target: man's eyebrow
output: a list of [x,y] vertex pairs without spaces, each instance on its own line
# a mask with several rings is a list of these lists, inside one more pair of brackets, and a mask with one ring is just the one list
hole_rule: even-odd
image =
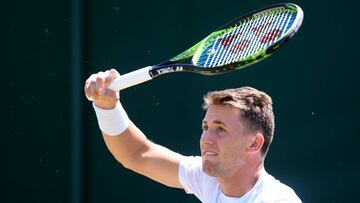
[[223,122],[218,120],[213,121],[214,124],[218,124],[226,126],[227,125]]
[[[221,121],[217,120],[213,120],[215,121],[211,121],[213,122],[211,123],[218,124],[226,126],[226,124]],[[203,124],[207,124],[207,121],[203,120],[202,123]]]

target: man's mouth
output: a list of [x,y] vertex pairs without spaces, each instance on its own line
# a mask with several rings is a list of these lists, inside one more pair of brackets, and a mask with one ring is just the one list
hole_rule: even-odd
[[206,151],[202,154],[205,156],[217,156],[217,153],[209,151]]

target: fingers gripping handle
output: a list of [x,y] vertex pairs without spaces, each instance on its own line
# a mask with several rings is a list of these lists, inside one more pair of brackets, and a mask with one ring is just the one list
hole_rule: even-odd
[[136,85],[147,81],[152,79],[152,78],[149,73],[149,71],[151,68],[151,66],[147,66],[138,70],[122,75],[118,77],[110,84],[109,88],[115,91],[117,91]]

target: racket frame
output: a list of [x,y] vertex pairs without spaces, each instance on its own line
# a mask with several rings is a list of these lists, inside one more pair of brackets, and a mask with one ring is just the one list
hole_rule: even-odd
[[[191,72],[206,75],[213,75],[220,74],[235,70],[244,68],[268,57],[276,50],[284,44],[297,32],[301,25],[303,20],[303,12],[301,8],[295,4],[289,3],[281,3],[277,4],[274,4],[254,11],[234,19],[231,21],[220,27],[215,31],[193,46],[176,56],[157,65],[145,67],[135,71],[122,75],[114,80],[112,84],[108,88],[118,91],[134,85],[139,84],[152,79],[158,76],[175,72]],[[206,41],[217,32],[234,26],[238,24],[243,20],[251,18],[256,15],[267,10],[276,8],[277,7],[284,7],[296,11],[297,15],[287,33],[281,36],[276,42],[257,54],[246,57],[240,61],[239,61],[216,67],[203,67],[197,66],[191,63],[180,63],[195,56],[197,51],[201,51],[200,47],[203,46]]]

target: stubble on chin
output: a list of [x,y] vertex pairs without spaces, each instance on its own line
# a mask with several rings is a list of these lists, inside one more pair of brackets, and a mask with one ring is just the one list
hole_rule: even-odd
[[206,160],[205,161],[203,160],[202,164],[202,168],[203,172],[212,177],[217,177],[218,175],[216,168],[217,167],[213,166],[215,165]]

